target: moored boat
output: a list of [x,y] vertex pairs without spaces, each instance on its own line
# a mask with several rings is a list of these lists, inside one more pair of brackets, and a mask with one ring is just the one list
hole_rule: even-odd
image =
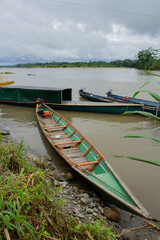
[[52,146],[63,159],[77,172],[83,177],[97,190],[111,202],[123,209],[134,214],[141,216],[148,219],[152,219],[147,211],[135,197],[106,160],[102,155],[81,133],[70,123],[62,116],[54,110],[45,104],[39,99],[36,105],[36,113],[37,119],[42,130],[44,134]]
[[[89,93],[85,91],[82,89],[79,90],[79,95],[82,97],[91,101],[98,102],[104,102],[108,104],[108,103],[112,102],[112,104],[119,103],[124,104],[128,104],[128,106],[132,106],[132,104],[137,104],[137,105],[141,104],[142,106],[141,112],[142,111],[149,112],[157,116],[160,116],[160,110],[159,103],[158,103],[151,101],[140,99],[128,97],[121,96],[113,94],[111,90],[107,92],[107,96],[105,96],[97,95],[93,93]],[[129,109],[126,111],[130,111]],[[136,109],[135,111],[137,111]]]
[[158,102],[151,101],[142,99],[134,98],[126,96],[119,96],[121,95],[112,94],[112,90],[109,90],[107,93],[107,95],[108,97],[113,99],[115,101],[122,101],[126,103],[142,104],[144,105],[143,110],[143,111],[148,112],[149,112],[155,115],[160,116],[160,107]]
[[0,81],[0,87],[3,86],[10,85],[14,83],[14,81]]
[[72,89],[70,88],[59,89],[57,88],[37,87],[25,86],[11,86],[7,87],[1,87],[0,90],[0,103],[25,106],[35,107],[36,103],[35,104],[35,99],[39,98],[43,98],[45,103],[56,110],[78,111],[83,112],[107,113],[114,114],[121,114],[128,110],[129,111],[137,111],[142,109],[142,105],[133,104],[129,104],[109,103],[106,105],[105,103],[74,101],[72,101]]
[[114,100],[112,98],[98,95],[84,91],[84,89],[80,89],[79,91],[79,95],[82,97],[91,101],[98,102],[103,102],[112,103]]

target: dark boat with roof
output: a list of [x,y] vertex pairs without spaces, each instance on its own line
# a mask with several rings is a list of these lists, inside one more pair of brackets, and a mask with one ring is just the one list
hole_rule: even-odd
[[112,104],[112,103],[107,105],[104,103],[93,102],[79,101],[73,101],[72,98],[72,89],[70,88],[55,88],[43,87],[21,86],[7,86],[5,87],[0,87],[0,103],[10,104],[17,105],[33,107],[35,107],[36,103],[35,104],[35,99],[39,98],[43,98],[45,103],[56,110],[78,111],[83,112],[107,113],[114,114],[121,114],[125,112],[126,110],[131,111],[141,110],[143,106],[139,105],[135,105],[121,104],[116,103]]

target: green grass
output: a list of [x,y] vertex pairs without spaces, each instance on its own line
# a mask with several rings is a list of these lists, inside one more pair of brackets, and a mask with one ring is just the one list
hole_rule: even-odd
[[94,224],[92,224],[88,221],[85,225],[80,224],[77,218],[63,214],[64,199],[58,199],[59,193],[62,187],[55,187],[50,180],[51,179],[46,177],[46,173],[49,174],[49,171],[43,170],[39,168],[35,169],[29,164],[27,164],[27,160],[24,152],[23,151],[23,139],[18,147],[9,142],[5,143],[2,140],[0,135],[0,239],[14,240],[25,239],[34,239],[38,240],[43,239],[65,240],[69,239],[73,240],[94,239],[100,240],[101,239],[117,239],[117,235],[113,233],[112,228],[107,225],[108,224],[99,220]]

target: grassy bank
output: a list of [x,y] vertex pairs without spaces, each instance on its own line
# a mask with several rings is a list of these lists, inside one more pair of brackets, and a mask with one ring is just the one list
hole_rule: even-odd
[[96,239],[117,239],[117,236],[113,233],[112,228],[108,226],[106,222],[102,222],[99,220],[92,225],[89,221],[85,224],[80,224],[78,219],[65,213],[63,199],[59,199],[58,196],[62,186],[56,187],[51,179],[55,179],[53,175],[50,177],[49,169],[43,170],[40,168],[35,168],[27,162],[26,154],[23,150],[23,140],[18,147],[16,146],[6,139],[2,139],[0,134],[0,211],[0,239],[14,240],[23,239],[52,239],[56,240],[65,239],[65,240],[70,239],[76,240],[81,239],[87,239],[91,240]]

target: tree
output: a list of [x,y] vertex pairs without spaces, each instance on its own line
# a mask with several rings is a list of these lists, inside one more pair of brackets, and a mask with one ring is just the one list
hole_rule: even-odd
[[160,56],[159,50],[152,49],[150,46],[147,50],[143,50],[139,52],[138,51],[137,58],[137,68],[146,70],[150,69],[150,70],[155,68],[155,66],[159,68],[158,63]]

